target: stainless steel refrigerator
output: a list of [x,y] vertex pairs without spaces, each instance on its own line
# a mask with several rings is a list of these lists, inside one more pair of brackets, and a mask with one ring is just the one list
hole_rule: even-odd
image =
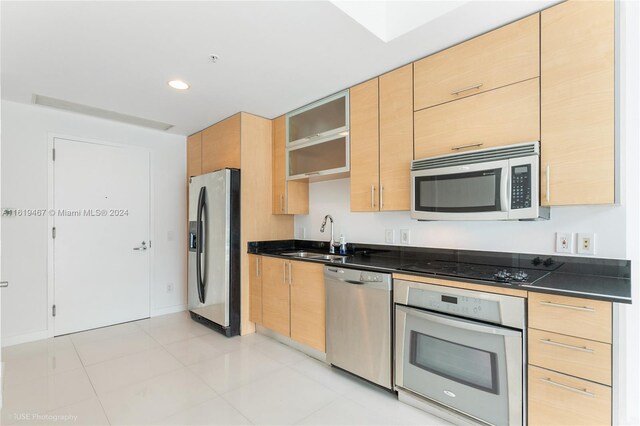
[[189,183],[189,228],[188,245],[189,249],[188,268],[188,306],[192,318],[228,336],[238,335],[240,331],[240,171],[236,169],[223,169],[218,171],[199,176],[191,177]]

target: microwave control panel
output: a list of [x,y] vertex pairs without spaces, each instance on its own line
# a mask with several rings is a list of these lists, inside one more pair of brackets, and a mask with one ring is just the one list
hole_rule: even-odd
[[529,208],[532,206],[531,202],[531,165],[527,164],[523,165],[511,166],[511,178],[512,182],[511,189],[511,210]]

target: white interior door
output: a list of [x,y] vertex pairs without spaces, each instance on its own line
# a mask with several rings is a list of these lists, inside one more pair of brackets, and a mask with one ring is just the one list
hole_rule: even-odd
[[54,297],[55,305],[54,334],[60,335],[148,317],[150,308],[150,269],[149,265],[150,229],[149,197],[150,177],[149,153],[141,149],[84,142],[55,138],[54,185],[55,226],[54,251]]

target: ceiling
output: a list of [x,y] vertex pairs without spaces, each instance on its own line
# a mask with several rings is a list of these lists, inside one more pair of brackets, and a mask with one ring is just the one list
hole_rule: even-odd
[[[419,7],[412,1],[394,2],[392,22],[385,31],[391,41],[385,42],[345,13],[342,9],[328,1],[148,1],[130,2],[108,1],[58,2],[2,1],[0,29],[2,99],[31,104],[33,93],[174,125],[168,132],[188,135],[239,111],[245,111],[272,118],[424,56],[549,6],[557,1],[494,0],[456,1],[455,8],[443,1],[423,1]],[[180,78],[192,85],[188,91],[177,91],[168,87],[166,81]],[[406,25],[417,26],[403,35],[397,23],[404,11]],[[429,16],[416,25],[415,11]],[[381,2],[361,2],[379,11]],[[209,54],[220,55],[216,64],[210,61]]]

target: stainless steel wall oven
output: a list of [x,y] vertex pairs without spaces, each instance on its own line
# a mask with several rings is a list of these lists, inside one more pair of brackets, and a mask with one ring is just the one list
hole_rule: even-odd
[[415,405],[458,423],[473,423],[499,425],[521,425],[524,421],[524,381],[525,303],[523,298],[399,280],[394,280],[394,292],[396,329],[395,338],[395,368],[396,386],[400,399]]

